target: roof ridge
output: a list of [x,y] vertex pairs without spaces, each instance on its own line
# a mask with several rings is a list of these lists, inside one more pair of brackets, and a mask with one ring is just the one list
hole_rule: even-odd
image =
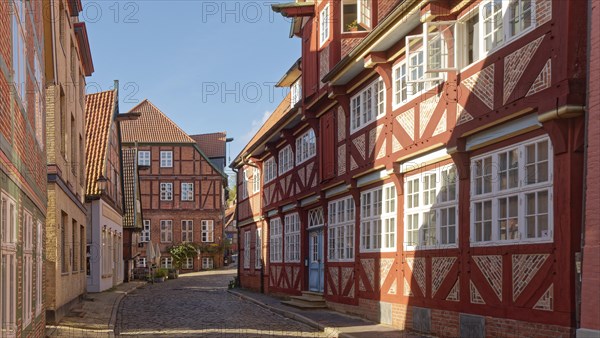
[[183,135],[188,139],[190,143],[196,143],[196,141],[194,140],[182,129],[171,119],[160,109],[148,99],[146,98],[139,104],[135,107],[129,110],[130,113],[133,112],[133,109],[140,106],[141,104],[145,102],[150,105],[166,119],[174,127]]

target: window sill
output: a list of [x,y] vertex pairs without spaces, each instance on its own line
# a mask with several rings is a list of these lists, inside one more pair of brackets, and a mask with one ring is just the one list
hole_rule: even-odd
[[394,248],[390,248],[374,249],[360,249],[359,253],[392,253],[397,251],[395,247]]
[[458,243],[454,244],[437,245],[425,246],[405,246],[404,249],[406,251],[417,251],[436,250],[453,249],[457,249],[458,247]]
[[[329,259],[328,258],[327,263],[354,263],[355,261],[355,259]],[[314,261],[313,263],[315,263]],[[321,264],[320,262],[319,264]]]
[[525,245],[546,244],[550,244],[554,242],[554,238],[544,238],[542,239],[536,238],[532,239],[514,240],[500,240],[480,242],[471,242],[470,245],[472,247],[493,247],[504,246]]

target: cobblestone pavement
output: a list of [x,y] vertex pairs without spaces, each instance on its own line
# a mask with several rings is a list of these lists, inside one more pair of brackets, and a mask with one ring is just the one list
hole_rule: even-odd
[[177,279],[145,286],[126,296],[119,305],[115,333],[124,336],[216,337],[326,337],[324,333],[306,325],[273,313],[253,303],[226,292],[228,283],[236,275],[234,269],[203,272],[182,275]]

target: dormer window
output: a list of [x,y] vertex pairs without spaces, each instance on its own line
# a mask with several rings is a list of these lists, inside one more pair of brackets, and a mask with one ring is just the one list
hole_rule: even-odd
[[372,29],[372,0],[343,0],[342,12],[342,31],[345,32],[366,31]]

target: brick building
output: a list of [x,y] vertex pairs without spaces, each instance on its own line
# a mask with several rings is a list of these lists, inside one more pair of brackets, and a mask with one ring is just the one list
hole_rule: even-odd
[[81,1],[62,2],[58,1],[50,1],[46,12],[52,20],[45,20],[47,31],[45,35],[46,69],[46,129],[48,181],[48,210],[46,226],[46,302],[47,321],[56,323],[68,312],[71,306],[79,301],[86,291],[85,257],[86,253],[87,210],[84,204],[85,190],[85,78],[93,73],[93,66],[86,28],[84,22],[78,22],[78,16],[82,9]]
[[118,81],[115,81],[114,90],[107,91],[86,95],[86,181],[85,200],[88,211],[87,252],[87,292],[101,292],[123,283],[124,278],[123,246],[123,219],[124,209],[121,152],[120,119],[118,101]]
[[149,167],[139,172],[140,178],[141,202],[144,221],[140,241],[144,243],[137,266],[143,267],[148,264],[147,247],[153,243],[159,243],[161,255],[160,267],[172,268],[172,260],[168,252],[169,248],[180,243],[189,242],[198,246],[201,250],[198,257],[185,262],[181,272],[195,271],[220,267],[223,263],[223,243],[224,189],[227,183],[224,174],[214,166],[198,147],[197,143],[148,100],[144,100],[129,112],[140,116],[136,121],[123,121],[123,148],[136,148],[138,155],[138,165]]
[[550,336],[574,334],[577,323],[576,253],[580,251],[583,182],[587,9],[581,2],[556,0],[466,1],[324,0],[273,5],[274,10],[291,19],[291,36],[300,38],[303,54],[278,83],[292,91],[231,165],[238,170],[238,225],[240,229],[240,278],[243,286],[296,296],[307,290],[321,293],[328,307],[399,327],[442,336]]
[[[587,122],[585,197],[584,234],[582,254],[583,261],[582,268],[581,314],[580,327],[577,334],[582,337],[600,337],[600,208],[600,177],[596,171],[600,166],[600,79],[596,76],[590,76],[588,80]],[[599,74],[600,70],[600,2],[592,0],[588,0],[590,22],[588,36],[589,49],[588,62],[588,74]]]
[[0,1],[0,89],[0,296],[0,335],[9,337],[18,336],[44,337],[45,330],[44,267],[44,242],[47,207],[46,174],[45,103],[45,62],[44,33],[49,28],[44,26],[42,2],[22,1]]

